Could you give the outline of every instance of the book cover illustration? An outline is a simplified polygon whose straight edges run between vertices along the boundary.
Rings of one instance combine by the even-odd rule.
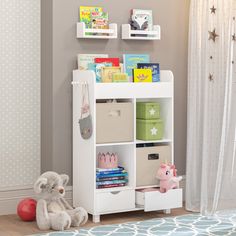
[[[80,22],[84,22],[86,27],[87,28],[91,28],[92,24],[91,23],[91,16],[93,16],[93,17],[100,14],[101,11],[102,13],[102,9],[101,7],[89,6],[80,6]]]
[[[120,62],[119,58],[95,58],[95,63],[102,63],[107,62],[108,63],[112,63],[113,66],[116,67],[120,66]]]
[[[136,69],[138,63],[148,63],[150,62],[150,58],[148,54],[124,54],[123,57],[124,68],[124,72],[128,74],[129,78],[132,78],[133,74],[133,69]]]
[[[105,83],[111,83],[113,80],[113,74],[117,73],[121,73],[121,67],[103,67],[102,70],[102,82]]]
[[[134,68],[133,73],[134,82],[152,82],[152,70],[150,69],[135,69]]]
[[[88,66],[88,70],[93,70],[95,72],[96,78],[96,82],[98,83],[102,82],[101,79],[101,72],[103,67],[111,67],[112,65],[112,63],[89,63]]]
[[[131,29],[134,30],[152,30],[153,28],[153,21],[152,10],[134,9],[132,10],[131,11]]]
[[[108,23],[108,13],[102,12],[100,12],[96,15],[95,16],[92,12],[91,15],[91,28],[94,29],[107,29],[109,28]],[[104,34],[94,33],[94,35],[106,35],[108,34]]]
[[[89,63],[94,63],[95,58],[99,58],[100,57],[104,58],[108,57],[108,54],[78,54],[77,57],[78,69],[81,70],[87,70],[88,68]]]
[[[160,67],[158,63],[138,63],[137,66],[138,69],[151,69],[152,71],[152,82],[160,82]]]

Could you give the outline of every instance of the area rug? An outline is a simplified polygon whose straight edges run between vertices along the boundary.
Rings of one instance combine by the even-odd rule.
[[[132,222],[120,224],[112,225],[107,225],[99,226],[91,228],[85,228],[78,230],[59,232],[53,232],[40,235],[47,236],[162,236],[166,235],[171,236],[196,236],[194,235],[203,236],[224,236],[228,235],[232,236],[236,236],[236,211],[229,212],[219,213],[214,217],[206,217],[199,214],[192,214],[174,217],[161,218],[137,222]],[[38,236],[41,234],[36,234]]]

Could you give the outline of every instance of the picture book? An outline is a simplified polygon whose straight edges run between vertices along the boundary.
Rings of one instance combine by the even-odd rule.
[[[78,69],[81,70],[87,70],[88,68],[88,64],[90,63],[94,63],[95,58],[99,58],[100,57],[105,58],[109,56],[106,54],[78,54],[77,57]]]
[[[97,186],[102,185],[118,184],[123,184],[128,182],[128,180],[126,179],[122,180],[116,180],[106,181],[102,181],[96,182],[96,184]]]
[[[115,184],[105,185],[101,185],[97,186],[97,189],[110,188],[118,187],[122,187],[126,185],[126,183],[122,183],[120,184]]]
[[[132,9],[131,12],[131,29],[136,30],[153,30],[153,19],[152,10],[136,9]]]
[[[123,171],[124,169],[124,167],[120,167],[120,166],[116,168],[103,169],[101,168],[96,168],[96,172],[110,172],[119,171]]]
[[[103,67],[111,67],[112,65],[112,63],[89,63],[88,66],[88,70],[93,70],[95,72],[96,78],[96,82],[100,83],[101,81],[102,83],[101,78],[101,72]]]
[[[118,66],[116,67],[120,66],[120,62],[119,58],[95,58],[95,63],[101,63],[105,62],[112,63],[113,66]]]
[[[121,67],[103,67],[102,70],[102,82],[105,83],[111,83],[113,80],[113,74],[117,73],[121,73]]]
[[[93,17],[100,14],[101,11],[102,13],[102,9],[101,7],[91,6],[80,6],[80,22],[84,22],[86,27],[87,28],[91,28],[92,24],[91,26],[91,16],[93,16]]]
[[[151,69],[152,71],[152,82],[160,82],[160,68],[158,63],[138,63],[137,66],[138,69]]]
[[[96,15],[95,15],[91,13],[91,28],[94,29],[107,29],[109,28],[108,23],[108,13],[102,12],[100,12]]]
[[[125,176],[122,176],[118,177],[108,177],[100,178],[96,178],[96,181],[105,181],[118,180],[124,180],[125,178]]]
[[[133,72],[133,76],[134,82],[152,82],[152,70],[150,69],[134,69]]]
[[[125,171],[122,171],[120,172],[112,173],[108,173],[107,175],[106,171],[104,175],[104,173],[101,173],[97,172],[96,174],[96,178],[112,177],[129,176],[127,175],[129,174]]]
[[[129,82],[128,75],[125,73],[114,73],[112,77],[112,82],[117,82],[115,83],[124,82]]]
[[[124,72],[128,74],[129,78],[132,78],[133,74],[133,69],[137,68],[137,64],[140,63],[148,63],[150,62],[150,58],[148,54],[124,54],[123,57],[124,68]]]

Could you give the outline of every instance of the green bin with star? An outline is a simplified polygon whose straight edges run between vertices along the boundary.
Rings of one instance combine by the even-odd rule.
[[[137,132],[136,136],[138,140],[142,140],[146,141],[153,140],[159,140],[163,139],[164,127],[164,125],[163,120],[159,119],[152,120],[138,119],[136,121],[137,130],[135,131]]]
[[[136,118],[139,119],[151,120],[152,119],[159,119],[160,117],[160,104],[157,102],[137,102],[136,107]]]

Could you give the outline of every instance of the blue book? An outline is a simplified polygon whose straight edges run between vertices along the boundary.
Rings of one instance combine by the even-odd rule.
[[[128,173],[125,171],[121,171],[123,172],[114,173],[110,173],[106,174],[102,173],[96,173],[96,178],[112,177],[124,176],[128,176]]]
[[[96,78],[96,82],[99,83],[101,82],[101,68],[104,67],[111,67],[112,65],[112,63],[89,63],[88,66],[88,70],[93,70],[95,72]]]
[[[126,183],[129,181],[126,179],[124,180],[118,180],[108,181],[104,181],[96,182],[96,184],[97,186],[102,185],[118,184]]]
[[[125,169],[122,167],[118,167],[116,168],[111,168],[107,169],[97,168],[96,171],[99,172],[103,172],[106,171],[104,172],[111,171],[116,171],[120,170],[121,171]]]
[[[138,63],[149,63],[150,61],[150,56],[147,54],[124,54],[123,56],[124,72],[128,74],[129,78],[132,78],[133,74],[133,69],[136,69]]]
[[[137,66],[138,69],[151,69],[152,71],[152,82],[160,82],[160,67],[158,63],[138,63]]]

